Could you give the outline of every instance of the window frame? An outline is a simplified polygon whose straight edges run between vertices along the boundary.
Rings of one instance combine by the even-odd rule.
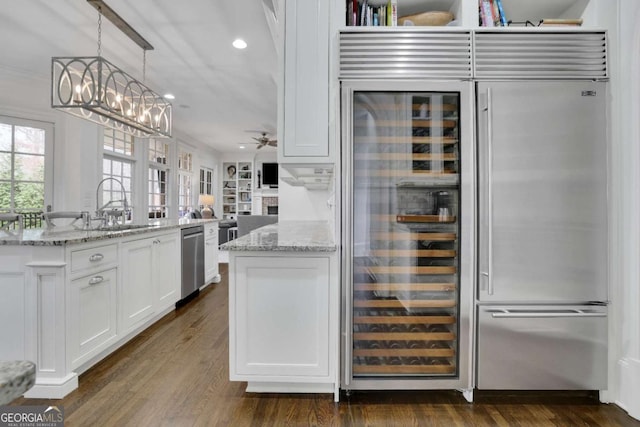
[[[176,180],[177,188],[177,211],[179,218],[196,208],[193,192],[194,175],[193,168],[193,151],[189,148],[184,146],[178,145],[177,150],[177,169]]]
[[[43,207],[39,210],[31,208],[23,210],[25,212],[35,212],[33,213],[48,211],[52,209],[54,192],[54,153],[55,127],[54,123],[47,121],[28,118],[11,116],[0,113],[0,123],[9,125],[13,128],[18,127],[27,127],[44,130],[44,154],[42,154],[44,160],[43,193]],[[11,179],[7,181],[11,183],[11,196],[10,205],[8,210],[0,210],[1,212],[16,213],[22,209],[16,208],[13,190],[15,184],[14,173],[15,141],[15,137],[12,137],[12,146],[10,151],[2,151],[11,154]],[[36,182],[34,181],[24,180],[19,182]],[[15,135],[15,130],[12,129],[12,135]],[[23,154],[33,155],[33,153],[25,153]]]
[[[163,218],[169,218],[171,207],[171,181],[172,177],[171,170],[171,142],[165,142],[165,140],[150,138],[152,139],[148,139],[147,156],[148,167],[147,170],[147,215],[150,219]],[[152,192],[152,186],[160,182],[160,178],[164,172],[164,192],[159,191],[158,193]],[[165,204],[160,204],[152,203],[152,198],[156,196],[161,198],[164,196]],[[159,143],[165,148],[160,152],[157,148]],[[158,181],[154,180],[152,174],[158,173]],[[158,153],[164,152],[164,157],[158,157]],[[151,216],[152,212],[160,212],[160,217],[156,214]],[[162,162],[157,161],[158,158],[163,158]]]
[[[112,173],[105,175],[104,164],[105,160],[112,162],[128,163],[130,167],[130,176],[128,177],[130,182],[129,191],[125,188],[125,192],[127,196],[127,200],[130,211],[127,216],[127,222],[132,219],[138,209],[137,200],[137,180],[136,173],[137,169],[136,148],[136,140],[134,137],[116,129],[103,127],[101,131],[102,141],[101,164],[101,170],[100,179],[101,181],[110,176],[118,179],[125,184],[122,179],[122,173],[118,177]],[[109,136],[114,142],[113,146],[115,149],[115,141],[120,134],[131,142],[125,142],[125,146],[130,145],[131,149],[129,154],[120,152],[106,148],[105,143],[108,132],[112,134]],[[97,206],[104,206],[104,200],[103,196],[105,191],[114,192],[120,192],[119,188],[114,188],[109,184],[110,190],[105,190],[106,182],[101,187],[102,192],[98,194]]]

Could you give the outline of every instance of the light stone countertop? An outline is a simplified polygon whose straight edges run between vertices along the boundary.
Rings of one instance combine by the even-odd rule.
[[[36,372],[34,363],[27,361],[0,361],[0,405],[4,405],[9,403],[20,396],[21,396],[33,386],[35,382]]]
[[[184,218],[178,219],[149,220],[148,226],[143,226],[137,228],[122,230],[87,230],[71,227],[57,227],[51,230],[43,229],[26,229],[21,232],[16,232],[0,230],[0,245],[55,246],[63,246],[69,244],[74,244],[129,236],[165,230],[182,228],[217,221],[219,219],[189,219]]]
[[[230,251],[281,251],[304,252],[335,252],[337,248],[329,223],[325,221],[281,221],[277,223],[257,228],[248,234],[223,244],[219,249]]]

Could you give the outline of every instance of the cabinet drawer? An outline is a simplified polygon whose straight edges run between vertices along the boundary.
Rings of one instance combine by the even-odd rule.
[[[74,273],[81,271],[100,267],[117,262],[117,244],[111,244],[99,247],[72,251],[71,254],[71,272]]]

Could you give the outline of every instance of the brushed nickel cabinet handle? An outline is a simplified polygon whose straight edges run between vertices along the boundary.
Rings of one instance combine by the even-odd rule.
[[[102,276],[94,276],[88,281],[89,285],[95,285],[100,283],[104,281],[104,277]]]
[[[100,253],[97,253],[90,256],[89,259],[90,262],[95,262],[100,261],[104,259],[104,255]]]

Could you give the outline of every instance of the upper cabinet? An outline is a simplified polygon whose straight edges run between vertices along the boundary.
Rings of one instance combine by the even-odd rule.
[[[329,18],[330,2],[323,0],[302,1],[298,0],[286,0],[284,11],[284,47],[280,91],[279,131],[278,162],[283,165],[294,163],[333,163],[329,141]]]
[[[598,6],[599,0],[501,0],[506,22],[511,20],[511,26],[525,26],[527,22],[537,26],[542,19],[582,19],[582,26],[594,27],[600,25]],[[453,20],[448,25],[469,28],[476,28],[481,26],[479,12],[479,5],[484,1],[472,0],[397,0],[397,18],[406,17],[413,15],[416,20],[426,20],[432,18],[424,16],[415,16],[423,13],[436,11],[449,12],[453,15]],[[335,0],[337,5],[345,11],[345,26],[349,26],[349,4],[353,5],[353,0]],[[387,6],[391,3],[386,0],[370,0],[366,2],[375,9],[381,6]],[[362,4],[363,0],[358,0],[358,4]],[[384,18],[380,18],[375,21],[380,22]],[[375,20],[372,15],[371,22]],[[493,0],[487,3],[494,3]]]

